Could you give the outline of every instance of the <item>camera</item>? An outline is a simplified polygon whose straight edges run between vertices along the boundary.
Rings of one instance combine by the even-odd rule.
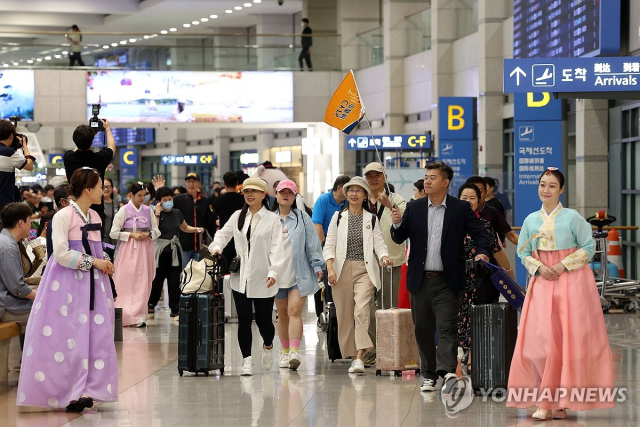
[[[10,146],[10,147],[16,150],[21,148],[23,147],[19,139],[20,138],[24,138],[25,142],[25,144],[29,142],[26,136],[22,134],[15,132],[14,131],[13,140]],[[10,116],[9,120],[14,126],[17,130],[17,125],[21,118],[16,116]]]
[[[89,121],[89,125],[91,129],[95,130],[96,132],[105,131],[103,122],[98,118],[98,116],[101,108],[100,104],[92,104],[92,116]]]

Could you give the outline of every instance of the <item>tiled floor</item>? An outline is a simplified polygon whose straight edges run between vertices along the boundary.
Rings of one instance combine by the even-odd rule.
[[[616,386],[628,388],[627,401],[610,410],[571,413],[567,421],[532,422],[529,412],[505,408],[504,404],[475,398],[470,407],[452,416],[447,415],[439,392],[429,394],[421,393],[416,378],[376,377],[374,370],[367,370],[366,375],[357,377],[347,375],[348,363],[332,363],[326,359],[325,334],[316,330],[314,315],[308,313],[301,352],[302,364],[298,373],[275,369],[265,374],[260,365],[258,332],[254,330],[254,377],[239,377],[241,358],[235,337],[237,325],[228,323],[226,331],[227,341],[225,376],[195,377],[188,373],[181,378],[176,370],[177,348],[177,323],[168,319],[168,311],[161,311],[146,329],[125,329],[125,343],[117,345],[120,362],[120,399],[118,403],[101,405],[81,416],[58,412],[20,412],[15,405],[15,387],[0,396],[0,426],[50,427],[66,425],[73,426],[297,426],[420,426],[427,425],[450,426],[507,426],[550,425],[594,427],[599,426],[640,426],[640,315],[608,314],[606,319],[613,351]]]

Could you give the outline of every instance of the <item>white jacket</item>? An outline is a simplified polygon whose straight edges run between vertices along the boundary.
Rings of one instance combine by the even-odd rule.
[[[253,220],[251,247],[247,256],[247,233],[251,219],[251,211],[247,212],[244,225],[242,231],[238,230],[238,221],[242,210],[234,212],[223,228],[216,232],[214,240],[209,247],[210,252],[217,250],[221,252],[233,237],[237,255],[241,255],[240,273],[232,273],[230,279],[231,289],[244,294],[249,298],[267,298],[275,296],[278,291],[279,285],[277,281],[280,273],[285,266],[285,256],[283,255],[282,228],[279,216],[262,207]],[[267,277],[276,279],[276,284],[270,288],[267,288]]]
[[[372,282],[377,289],[380,289],[381,284],[380,275],[380,266],[378,261],[388,256],[388,249],[384,242],[378,220],[376,220],[374,229],[371,227],[373,215],[365,210],[363,213],[363,244],[364,260],[366,269]],[[323,252],[324,261],[335,259],[333,267],[339,280],[339,278],[346,258],[347,248],[348,226],[348,208],[341,213],[337,211],[333,216],[328,231]],[[342,215],[338,230],[337,221],[338,215]]]

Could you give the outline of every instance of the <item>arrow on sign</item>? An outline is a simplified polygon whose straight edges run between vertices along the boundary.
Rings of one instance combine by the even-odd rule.
[[[510,77],[513,77],[515,73],[516,77],[516,83],[519,87],[520,81],[519,83],[520,77],[521,74],[523,76],[521,77],[526,77],[526,73],[519,67],[515,68],[510,74]]]

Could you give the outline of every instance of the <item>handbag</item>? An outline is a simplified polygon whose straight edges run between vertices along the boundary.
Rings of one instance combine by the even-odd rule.
[[[213,281],[212,274],[214,267],[214,262],[208,258],[198,261],[191,259],[181,274],[180,290],[182,294],[208,293],[213,291]]]
[[[506,271],[500,267],[485,261],[482,261],[491,273],[491,280],[494,285],[502,295],[516,310],[520,310],[524,303],[525,297],[525,293],[517,282],[510,277]]]
[[[256,223],[254,227],[253,225],[252,231],[250,235],[244,250],[243,253],[234,257],[228,267],[228,271],[232,273],[239,273],[241,265],[241,259],[247,251],[249,247],[250,242],[254,235],[261,218],[260,215]]]

